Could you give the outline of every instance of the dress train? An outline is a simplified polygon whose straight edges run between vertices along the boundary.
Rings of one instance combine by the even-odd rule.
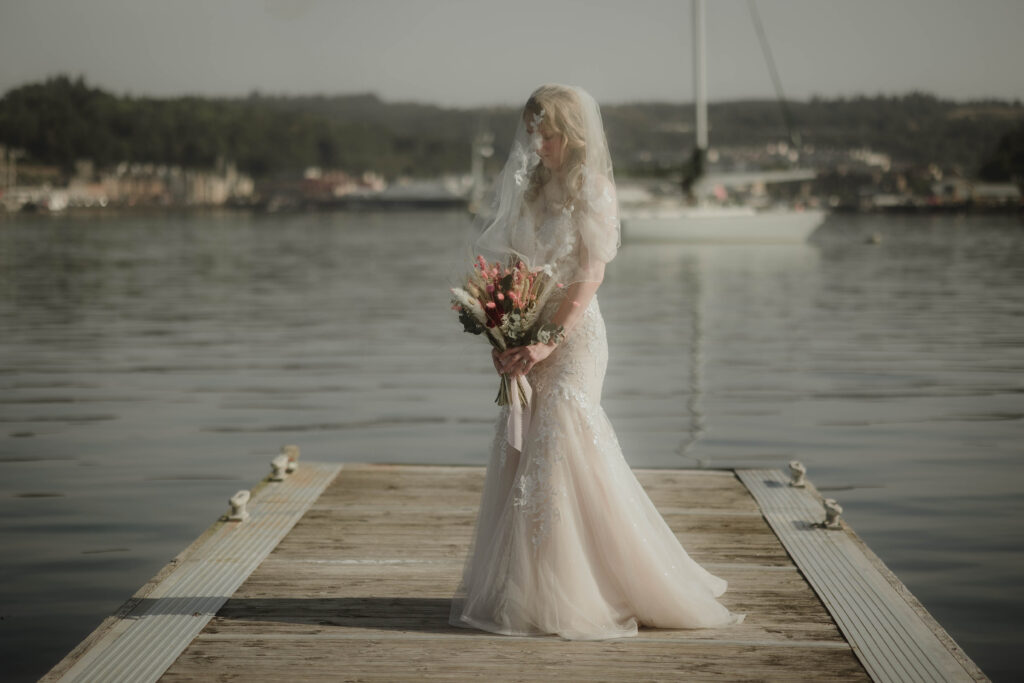
[[[520,453],[508,445],[504,429],[506,412],[499,417],[472,546],[451,609],[450,624],[510,635],[557,634],[568,639],[591,640],[633,636],[640,625],[663,628],[713,628],[742,622],[744,615],[734,614],[715,599],[726,591],[727,581],[715,576],[691,559],[656,509],[627,464],[599,399],[608,357],[604,325],[595,297],[575,332],[528,375],[534,390],[530,426]]]

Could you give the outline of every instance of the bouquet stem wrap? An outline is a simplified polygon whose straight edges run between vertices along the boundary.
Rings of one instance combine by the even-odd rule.
[[[532,397],[532,388],[525,376],[516,376],[502,375],[498,396],[495,402],[500,406],[509,404],[509,413],[506,427],[506,437],[509,445],[518,451],[522,451],[524,434],[528,433],[531,413],[530,404]]]

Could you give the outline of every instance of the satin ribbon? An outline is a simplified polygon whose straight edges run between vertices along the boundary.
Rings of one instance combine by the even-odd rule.
[[[525,376],[513,376],[510,381],[509,412],[506,431],[508,443],[517,451],[522,452],[523,440],[529,429],[531,411],[532,389]],[[525,405],[520,404],[519,390],[516,385],[517,381],[522,389],[526,399]]]

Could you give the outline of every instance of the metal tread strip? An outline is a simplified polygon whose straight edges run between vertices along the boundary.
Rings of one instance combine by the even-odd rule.
[[[102,659],[107,663],[105,669],[96,662],[85,674],[111,680],[121,672],[130,673],[133,680],[155,680],[209,620],[223,603],[271,550],[319,494],[316,482],[324,478],[313,470],[291,482],[291,487],[265,489],[266,496],[258,499],[263,505],[254,505],[247,526],[226,525],[148,596],[133,624],[132,636],[119,638]],[[170,648],[174,655],[161,666],[161,659],[146,656]],[[311,480],[315,483],[311,490],[308,484]]]
[[[835,573],[834,567],[822,568],[831,574],[831,581],[818,581],[814,571],[806,571],[815,566],[820,558],[815,557],[816,551],[821,550],[823,556],[828,553],[829,545],[825,542],[820,549],[815,547],[815,543],[808,544],[801,534],[791,535],[790,528],[799,528],[793,521],[802,522],[803,530],[810,529],[810,523],[803,519],[807,506],[801,501],[787,501],[785,495],[780,492],[778,487],[785,484],[772,476],[766,483],[775,486],[772,496],[765,501],[765,517],[807,577],[812,586],[850,640],[854,650],[877,654],[873,659],[893,660],[895,654],[889,646],[890,639],[885,638],[885,626],[872,613],[865,611],[859,603],[863,597],[856,587],[851,588],[846,582],[840,582],[841,574]],[[911,669],[906,668],[898,657],[892,662],[899,671],[894,672],[900,680],[918,680]],[[831,605],[844,603],[844,596],[849,603],[847,610],[835,611]],[[860,635],[860,643],[849,637],[851,633]],[[877,678],[867,662],[864,666]]]
[[[923,675],[921,662],[912,639],[906,638],[899,622],[888,622],[888,614],[884,617],[878,613],[886,608],[869,594],[864,594],[856,581],[850,582],[844,574],[841,559],[838,564],[825,554],[816,558],[817,553],[823,550],[827,553],[828,549],[817,548],[799,538],[794,538],[789,540],[794,548],[793,555],[801,568],[814,566],[821,561],[821,571],[830,574],[830,580],[822,581],[812,578],[816,572],[804,572],[812,586],[819,594],[858,654],[864,653],[867,658],[887,663],[895,680],[904,681],[943,680],[936,670],[927,671],[928,676]],[[860,634],[860,642],[855,642],[849,634]],[[865,665],[876,680],[882,680],[872,669]],[[845,609],[833,610],[831,606],[844,604]],[[932,669],[925,661],[923,669]],[[783,524],[790,520],[784,518],[779,521]]]
[[[871,677],[877,681],[924,681],[975,680],[844,531],[824,530],[814,526],[824,515],[819,501],[808,490],[789,487],[787,479],[780,470],[751,470],[736,470],[737,475],[760,505],[765,518],[833,617]]]
[[[224,581],[232,581],[231,573],[212,584],[205,586],[204,595],[193,595],[208,583],[211,568],[210,561],[199,557],[194,557],[181,566],[190,565],[190,571],[175,571],[148,596],[138,615],[130,617],[138,620],[147,617],[164,617],[137,621],[132,638],[120,638],[105,655],[106,662],[113,663],[141,678],[145,672],[136,668],[136,660],[147,654],[147,648],[137,648],[138,642],[149,640],[149,649],[159,651],[168,643],[181,638],[195,623],[194,617],[205,615],[204,605],[209,605],[211,618],[223,602],[221,595]],[[214,553],[228,562],[233,559],[240,541],[253,534],[237,535],[229,525],[220,528],[219,543],[207,542],[196,555]],[[264,536],[275,532],[281,505],[268,502],[264,514]],[[256,558],[263,554],[266,538],[263,542],[249,550],[249,558]],[[223,541],[223,537],[231,535],[229,541]],[[134,656],[128,655],[133,650]]]
[[[250,518],[242,523],[224,523],[198,548],[156,586],[129,615],[113,628],[61,677],[60,681],[156,681],[201,631],[221,607],[284,537],[334,479],[342,465],[305,463],[282,482],[269,484],[258,492],[248,506]]]
[[[810,525],[815,516],[802,520],[788,512],[766,512],[766,517],[803,570],[816,567],[818,571],[805,571],[808,581],[822,597],[844,632],[859,633],[864,642],[864,655],[890,667],[892,675],[901,680],[945,680],[945,675],[936,660],[948,659],[954,662],[954,670],[959,666],[930,630],[923,627],[916,615],[899,597],[885,579],[866,563],[862,555],[842,533],[821,533]],[[814,500],[808,492],[794,493],[806,500]],[[778,494],[780,481],[775,479],[775,489]],[[856,649],[861,645],[850,640]],[[843,608],[834,611],[832,605]]]

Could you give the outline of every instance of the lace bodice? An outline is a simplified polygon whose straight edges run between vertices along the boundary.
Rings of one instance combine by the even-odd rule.
[[[543,254],[553,276],[560,281],[572,280],[578,267],[578,231],[573,221],[573,211],[566,203],[565,193],[557,182],[548,182],[541,190],[540,194],[530,207],[533,217],[534,233],[533,238],[537,246],[537,252]]]

